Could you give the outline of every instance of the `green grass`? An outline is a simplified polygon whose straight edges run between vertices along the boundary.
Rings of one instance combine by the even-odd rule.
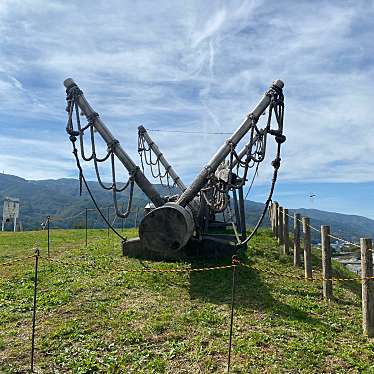
[[[70,267],[40,260],[36,340],[36,367],[39,372],[108,373],[130,372],[137,373],[202,373],[225,372],[229,332],[232,269],[190,273],[129,274],[116,270],[148,267],[164,269],[188,266],[197,267],[225,264],[231,261],[182,263],[141,261],[120,256],[119,242],[111,233],[111,240],[107,240],[105,230],[89,230],[90,244],[85,248],[84,230],[52,230],[51,235],[51,253],[54,259],[83,265]],[[360,285],[354,281],[334,284],[335,300],[328,304],[322,298],[322,287],[320,283],[290,278],[286,275],[303,275],[303,270],[292,267],[292,257],[282,256],[269,230],[262,230],[250,244],[246,253],[241,256],[251,266],[278,272],[285,276],[274,276],[242,267],[238,267],[232,362],[232,373],[363,373],[374,373],[374,342],[362,336],[361,322]],[[24,372],[29,365],[33,286],[33,259],[10,266],[0,266],[0,372],[9,373]],[[41,247],[42,255],[46,255],[46,232],[4,233],[0,234],[0,262],[8,261],[14,257],[30,255],[35,244]],[[334,276],[355,277],[338,264],[334,264]],[[316,275],[320,272],[320,258],[318,252],[314,252],[313,259]],[[128,237],[136,235],[135,230],[125,230]]]

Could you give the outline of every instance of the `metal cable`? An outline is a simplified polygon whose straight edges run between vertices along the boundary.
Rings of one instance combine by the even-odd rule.
[[[73,154],[75,158],[77,166],[78,167],[80,180],[83,181],[84,184],[91,198],[91,199],[95,206],[97,211],[98,211],[104,221],[113,232],[120,238],[124,241],[127,241],[127,238],[123,237],[110,223],[100,209],[92,193],[84,176],[82,167],[81,167],[78,155],[78,151],[75,144],[76,140],[75,136],[71,135],[70,138],[71,142],[73,146]]]
[[[147,129],[149,128],[145,129],[148,131],[155,132],[177,133],[192,134],[196,134],[215,135],[230,135],[233,133],[227,132],[210,132],[192,131],[176,130],[172,130],[154,129]]]
[[[169,193],[173,193],[173,191],[177,186],[174,180],[171,186],[170,181],[171,178],[169,172],[169,168],[165,169],[161,163],[160,159],[161,155],[157,156],[155,161],[152,160],[152,156],[153,152],[152,148],[152,144],[148,144],[141,132],[138,132],[138,153],[140,157],[142,170],[144,172],[145,168],[144,167],[144,163],[149,167],[151,174],[154,179],[158,179],[160,183],[163,187],[168,187]],[[161,171],[161,164],[164,171],[165,172]],[[156,171],[154,170],[154,166],[156,167]]]
[[[251,234],[243,241],[242,241],[236,245],[240,246],[243,245],[249,242],[257,232],[258,229],[261,225],[268,209],[269,205],[272,200],[272,196],[274,191],[275,185],[277,178],[278,172],[278,168],[275,168],[274,171],[273,175],[272,182],[268,198],[266,202],[262,213],[258,221]]]
[[[357,244],[349,241],[345,239],[338,237],[332,234],[327,235],[331,238],[344,242],[346,244],[352,245],[353,246],[357,248],[360,248],[360,245]],[[309,224],[309,227],[313,230],[317,232],[319,232],[321,231]],[[292,219],[295,219],[294,216],[292,216],[289,214],[286,215]],[[301,223],[303,223],[304,222],[300,219],[297,220]]]
[[[283,127],[283,118],[284,108],[283,95],[273,91],[272,95],[267,124],[266,131],[273,135],[275,135],[275,139],[277,143],[277,150],[276,157],[272,163],[274,169],[271,186],[268,197],[265,203],[263,211],[258,221],[250,235],[244,240],[237,244],[239,247],[248,243],[254,236],[257,232],[262,223],[270,204],[274,190],[277,178],[281,160],[280,155],[281,148],[281,144],[285,141],[285,137],[282,133]],[[273,108],[276,115],[276,121],[279,129],[275,131],[271,130],[271,116]]]

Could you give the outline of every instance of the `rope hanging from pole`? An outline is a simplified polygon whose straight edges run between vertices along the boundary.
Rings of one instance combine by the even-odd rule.
[[[142,132],[140,130],[138,133],[138,153],[140,157],[142,171],[144,172],[146,164],[148,166],[150,171],[153,178],[158,180],[163,187],[167,187],[170,193],[176,193],[178,187],[175,181],[171,184],[172,179],[169,172],[170,167],[165,169],[161,163],[160,158],[162,154],[158,156],[153,153],[151,145],[147,145],[147,143]],[[157,159],[153,160],[154,156]],[[156,167],[156,170],[153,168]]]
[[[207,205],[216,213],[224,211],[228,203],[228,194],[230,190],[232,191],[243,187],[247,183],[249,170],[254,169],[253,176],[245,198],[248,196],[258,175],[259,166],[264,161],[266,152],[268,134],[273,135],[278,145],[278,149],[276,158],[273,162],[273,166],[277,166],[276,172],[280,165],[280,146],[286,139],[283,132],[284,97],[282,91],[274,87],[270,92],[271,98],[266,125],[264,128],[259,129],[256,123],[253,124],[249,134],[249,140],[243,150],[238,154],[235,148],[230,144],[231,147],[229,155],[229,159],[224,161],[213,175],[209,175],[207,186],[200,191]],[[274,117],[277,126],[276,130],[272,128],[272,121]],[[260,221],[262,223],[263,217]]]
[[[277,95],[272,95],[271,103],[269,109],[269,114],[267,128],[267,132],[275,137],[277,144],[277,149],[276,158],[272,161],[272,165],[274,169],[271,186],[268,197],[265,203],[263,211],[258,221],[250,235],[243,241],[237,244],[239,246],[246,244],[252,239],[257,232],[262,223],[270,204],[273,195],[276,182],[277,181],[278,171],[280,167],[281,159],[280,155],[282,142],[283,144],[286,138],[283,134],[284,106],[284,98],[282,93],[277,93]],[[278,129],[276,130],[271,129],[271,115],[273,111],[275,115]],[[252,182],[250,188],[253,186],[253,180]]]
[[[106,155],[100,158],[97,154],[95,138],[94,119],[99,116],[96,112],[88,118],[88,123],[83,128],[81,123],[77,98],[81,92],[78,87],[74,87],[69,92],[67,96],[67,104],[68,120],[66,130],[76,150],[75,141],[79,137],[80,153],[82,159],[87,162],[93,161],[95,173],[99,184],[104,190],[112,191],[112,194],[116,215],[121,218],[127,218],[130,213],[132,205],[134,189],[134,175],[130,174],[129,180],[120,187],[116,179],[116,173],[115,156],[113,150],[118,141],[115,138],[108,146]],[[112,180],[110,185],[106,185],[102,180],[100,175],[99,164],[109,160],[110,160],[110,164]],[[127,207],[125,211],[119,208],[118,199],[117,194],[126,191],[129,187],[129,194]],[[89,130],[90,136],[91,153],[88,157],[85,152],[84,135],[86,130]],[[80,193],[82,193],[82,181],[86,184],[83,177],[83,170],[80,166]],[[74,113],[77,130],[74,130],[74,125],[73,121]],[[79,161],[78,151],[76,156],[78,163]]]

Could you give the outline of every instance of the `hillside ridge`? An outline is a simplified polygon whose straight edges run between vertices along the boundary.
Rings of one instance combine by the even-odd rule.
[[[28,180],[21,177],[7,174],[0,174],[0,215],[3,208],[2,202],[5,197],[13,197],[21,199],[21,218],[24,230],[38,229],[47,216],[69,217],[77,214],[87,208],[94,208],[93,202],[84,190],[81,197],[79,193],[79,180],[72,178],[37,180]],[[366,217],[312,209],[299,208],[297,209],[289,209],[290,214],[297,212],[304,216],[310,217],[312,225],[318,228],[322,225],[327,224],[331,225],[332,232],[348,240],[357,240],[361,237],[367,236],[372,237],[374,233],[374,221]],[[246,221],[248,226],[254,226],[262,212],[264,205],[263,203],[246,200]],[[103,191],[96,181],[88,181],[90,187],[100,206],[113,206],[111,191]],[[84,226],[84,217],[82,215],[72,220],[53,222],[54,227],[67,228]],[[143,207],[149,201],[139,188],[135,186],[133,210]],[[103,227],[104,223],[96,212],[90,212],[88,222],[90,227]],[[132,227],[135,222],[135,214],[131,214],[125,223],[125,227]],[[168,194],[168,189],[155,183],[155,188],[162,194]],[[128,200],[126,195],[119,198],[120,205]],[[269,221],[267,215],[262,226],[269,227]],[[312,232],[314,241],[318,241],[318,233]],[[110,211],[110,219],[114,220],[114,214]],[[142,209],[139,209],[139,219],[142,215]],[[119,228],[120,223],[118,219],[115,223]],[[292,230],[292,219],[289,226]]]

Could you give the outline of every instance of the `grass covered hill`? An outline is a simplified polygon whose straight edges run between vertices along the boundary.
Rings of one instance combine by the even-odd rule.
[[[79,193],[79,181],[75,179],[41,180],[28,180],[15,176],[0,173],[0,215],[2,215],[3,199],[8,196],[21,199],[21,217],[24,230],[39,229],[41,222],[45,221],[46,216],[65,217],[75,216],[86,208],[94,208],[93,203],[84,189],[81,197]],[[311,209],[299,209],[290,211],[291,215],[295,211],[311,218],[311,224],[317,227],[323,224],[331,225],[332,232],[349,240],[357,240],[361,237],[374,237],[374,221],[364,217],[342,214]],[[248,226],[254,226],[263,210],[263,204],[246,200],[246,221]],[[112,194],[101,189],[97,182],[88,182],[100,206],[113,206]],[[84,214],[74,218],[55,222],[52,226],[62,228],[80,228],[84,226]],[[141,190],[135,187],[133,210],[140,207],[138,219],[142,217],[144,207],[148,200]],[[88,218],[89,227],[94,228],[103,227],[104,223],[96,211],[91,211]],[[125,223],[125,227],[133,227],[136,214],[131,214]],[[155,185],[156,189],[163,195],[170,193],[167,188],[160,185]],[[315,241],[319,240],[318,234],[312,231],[312,236]],[[265,227],[270,224],[267,215],[263,223]],[[110,222],[115,218],[113,210],[110,210]],[[119,219],[113,222],[115,226],[120,227],[121,223]],[[119,198],[120,204],[127,201],[126,197]]]
[[[90,244],[84,247],[84,230],[53,230],[52,235],[51,262],[40,258],[36,335],[36,370],[43,373],[58,372],[89,373],[100,372],[119,373],[223,373],[226,369],[230,319],[232,269],[185,273],[125,273],[124,269],[173,269],[196,268],[230,264],[230,259],[217,262],[152,262],[120,257],[118,241],[113,237],[107,240],[105,230],[89,230]],[[361,335],[361,319],[360,286],[356,281],[334,282],[334,300],[328,303],[322,299],[322,286],[320,281],[308,281],[291,277],[296,276],[304,277],[302,269],[292,267],[292,258],[280,254],[280,250],[268,230],[261,230],[240,258],[249,266],[237,268],[236,297],[234,317],[232,361],[231,373],[374,373],[374,343]],[[24,373],[29,367],[34,272],[33,259],[0,266],[0,373]],[[32,254],[31,245],[39,242],[42,256],[46,256],[46,232],[0,233],[0,263]],[[320,276],[320,253],[313,252],[314,277]],[[337,264],[334,264],[334,277],[355,277]],[[137,235],[135,230],[127,230],[127,236]]]
[[[81,197],[79,193],[79,181],[75,179],[41,180],[26,180],[22,178],[10,175],[0,174],[0,214],[2,217],[3,201],[5,197],[12,197],[21,199],[21,217],[24,230],[40,229],[40,223],[44,221],[48,215],[58,217],[70,217],[84,211],[85,208],[95,208],[87,192],[83,189]],[[89,185],[100,207],[113,207],[112,192],[105,191],[95,182],[90,181]],[[247,221],[249,225],[254,225],[260,215],[264,204],[247,201]],[[139,218],[143,216],[143,209],[149,200],[139,188],[135,186],[133,205],[133,211],[139,208]],[[53,222],[53,227],[66,228],[79,228],[84,226],[84,215],[71,219]],[[97,212],[89,212],[89,227],[103,227],[104,223]],[[155,184],[155,188],[159,191],[161,195],[166,195],[170,194],[169,189],[160,185]],[[135,220],[135,213],[132,213],[126,221],[125,227],[133,227]],[[127,195],[119,197],[120,205],[127,202]],[[111,222],[115,219],[113,208],[110,211],[110,220]],[[116,220],[114,226],[121,227],[120,220]],[[266,216],[266,222],[268,225],[268,220]],[[105,215],[108,212],[104,210]]]

